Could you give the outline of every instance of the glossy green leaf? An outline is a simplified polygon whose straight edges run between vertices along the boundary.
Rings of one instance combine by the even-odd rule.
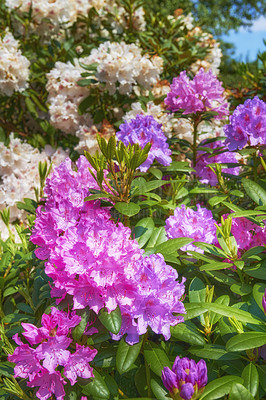
[[[151,342],[146,342],[144,346],[144,356],[145,360],[150,367],[151,370],[157,375],[161,377],[162,371],[165,366],[171,367],[171,364],[164,350],[156,345],[155,343]]]
[[[229,305],[230,299],[228,295],[223,295],[216,299],[214,303],[217,304],[221,304],[227,306]],[[222,315],[214,312],[210,312],[209,319],[210,317],[210,324],[213,325],[217,323],[222,317]]]
[[[110,398],[110,393],[106,384],[102,376],[95,370],[93,370],[94,377],[88,385],[82,386],[82,393],[86,395],[90,395],[94,398],[109,400]]]
[[[80,339],[84,332],[88,323],[90,315],[90,310],[86,308],[83,310],[76,313],[80,316],[81,316],[81,320],[79,324],[73,329],[71,333],[74,340],[77,341]]]
[[[157,400],[169,400],[168,393],[168,392],[163,385],[161,381],[160,382],[156,382],[158,381],[154,379],[151,379],[151,388]]]
[[[266,205],[266,191],[257,183],[249,179],[243,178],[242,179],[242,183],[245,190],[249,197],[255,202],[259,205]]]
[[[228,352],[225,348],[225,347],[221,345],[209,344],[205,344],[202,348],[196,347],[190,347],[189,350],[190,353],[200,358],[208,359],[213,360],[235,360],[240,359],[240,355],[232,352]]]
[[[195,345],[200,345],[204,346],[206,342],[205,342],[204,338],[201,333],[200,333],[192,326],[185,323],[180,323],[175,326],[171,327],[171,336],[177,339],[190,344]]]
[[[103,325],[104,325],[107,330],[115,334],[118,334],[120,330],[122,320],[120,308],[118,306],[115,310],[110,313],[102,309],[98,315],[99,319]]]
[[[130,217],[137,214],[140,210],[140,206],[134,203],[131,203],[117,202],[114,207],[118,211],[122,214]]]
[[[136,360],[140,352],[142,344],[142,341],[133,345],[130,345],[124,341],[123,337],[119,343],[117,351],[116,360],[116,366],[119,373],[119,374],[123,374],[129,370]]]
[[[165,254],[169,254],[173,253],[178,249],[179,249],[183,246],[192,242],[194,240],[190,238],[178,238],[176,239],[170,239],[158,245],[155,250],[157,254],[158,253]]]
[[[259,377],[257,369],[255,365],[251,363],[249,363],[244,369],[241,376],[244,382],[243,383],[244,385],[253,396],[255,397],[257,393],[259,385]]]
[[[144,218],[139,221],[136,225],[132,233],[132,237],[136,239],[139,243],[139,247],[142,248],[147,242],[150,238],[153,232],[154,228],[154,222],[152,218],[148,217],[149,218]]]
[[[266,333],[262,332],[243,332],[245,333],[238,334],[233,337],[227,342],[226,347],[228,351],[243,351],[245,350],[257,348],[266,344]]]
[[[211,382],[206,386],[203,394],[200,398],[200,400],[213,400],[218,399],[230,393],[231,388],[234,383],[241,383],[242,385],[243,381],[242,378],[232,375],[228,375],[223,377],[216,379]]]
[[[230,391],[229,400],[255,400],[251,393],[241,384],[239,383],[234,383]]]

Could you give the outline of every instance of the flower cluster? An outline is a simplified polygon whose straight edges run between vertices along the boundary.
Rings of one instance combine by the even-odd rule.
[[[197,211],[192,210],[191,208],[187,208],[183,203],[181,208],[176,208],[173,215],[166,219],[166,228],[167,238],[172,239],[182,237],[192,238],[195,241],[199,241],[212,244],[216,243],[216,232],[215,221],[213,218],[211,211],[201,207],[198,203],[197,206]],[[181,250],[186,251],[193,250],[202,253],[204,251],[192,244],[189,244],[182,247],[181,246]]]
[[[238,246],[238,250],[240,254],[255,246],[262,246],[266,244],[266,225],[262,227],[254,223],[243,217],[233,218],[232,221],[231,233],[235,238]],[[223,216],[227,217],[228,215]]]
[[[142,55],[141,48],[134,44],[127,44],[122,41],[120,43],[107,41],[91,52],[90,56],[86,57],[86,64],[98,63],[96,76],[99,81],[106,83],[106,87],[110,94],[114,94],[117,89],[122,94],[129,94],[135,86],[139,85],[146,89],[150,89],[152,85],[156,84],[162,71],[162,66],[163,62],[162,58],[155,56],[151,57],[147,54]]]
[[[97,354],[97,350],[76,344],[76,351],[72,352],[68,349],[73,340],[71,337],[71,329],[79,324],[82,319],[73,312],[70,315],[63,311],[59,311],[55,307],[51,307],[51,313],[42,315],[42,326],[38,328],[32,324],[26,323],[21,324],[24,329],[23,335],[31,345],[23,343],[16,333],[13,338],[18,345],[13,354],[8,356],[8,360],[15,363],[14,376],[29,379],[28,386],[33,387],[39,387],[36,394],[39,399],[46,400],[50,398],[51,394],[54,394],[57,400],[63,400],[65,395],[64,386],[67,383],[62,376],[58,367],[64,367],[63,376],[69,380],[72,386],[77,382],[77,376],[86,379],[94,377],[92,368],[89,364]]]
[[[7,148],[3,142],[0,142],[0,175],[1,179],[0,188],[0,210],[2,210],[6,207],[9,207],[10,211],[10,221],[12,222],[18,219],[21,221],[24,220],[25,215],[24,211],[17,209],[16,202],[21,201],[25,198],[30,198],[35,199],[35,193],[34,188],[38,186],[39,178],[39,173],[38,168],[39,162],[46,162],[50,165],[50,161],[55,165],[59,165],[66,157],[66,153],[59,147],[55,152],[50,146],[46,146],[43,152],[41,152],[27,143],[22,141],[11,134],[8,147]],[[0,221],[3,240],[8,233],[7,230],[2,225]]]
[[[35,227],[31,239],[34,243],[40,246],[36,251],[36,255],[41,259],[49,259],[46,263],[45,272],[53,281],[52,296],[63,298],[69,294],[73,299],[74,309],[82,309],[88,306],[97,314],[104,307],[110,312],[114,310],[119,306],[122,313],[122,327],[118,335],[113,337],[118,340],[124,333],[128,333],[127,342],[136,343],[140,335],[146,332],[148,324],[157,333],[162,333],[168,340],[170,336],[170,326],[182,321],[182,317],[174,317],[173,313],[186,313],[180,299],[185,291],[184,284],[177,282],[177,272],[171,267],[165,264],[163,257],[159,254],[143,258],[143,250],[139,249],[137,241],[130,239],[131,231],[121,223],[116,224],[112,221],[108,210],[100,208],[97,202],[90,201],[84,202],[85,197],[89,195],[89,188],[97,188],[96,184],[88,170],[89,164],[85,157],[81,156],[77,163],[77,171],[73,171],[69,159],[56,168],[52,176],[47,179],[47,186],[45,190],[47,197],[45,208],[38,208]]]
[[[52,0],[54,1],[46,0],[6,0],[6,5],[9,10],[15,10],[21,15],[26,12],[27,14],[31,9],[31,16],[34,24],[37,28],[41,25],[41,27],[44,31],[44,27],[48,28],[59,28],[59,26],[75,22],[77,15],[76,5],[76,1],[70,0]],[[51,23],[47,25],[47,20]]]
[[[192,80],[189,79],[185,71],[182,71],[179,76],[173,79],[173,82],[170,86],[171,90],[168,94],[165,103],[171,112],[182,110],[184,114],[200,112],[213,111],[217,112],[218,114],[215,118],[221,119],[228,114],[228,106],[224,96],[224,89],[223,89],[220,81],[218,81],[217,77],[213,75],[212,71],[207,72],[206,73],[202,67]]]
[[[55,66],[46,76],[48,81],[46,87],[49,95],[48,97],[50,120],[52,125],[66,133],[70,133],[74,134],[79,128],[81,126],[91,126],[93,122],[91,116],[88,114],[79,115],[78,111],[78,107],[82,100],[83,100],[89,95],[89,91],[86,87],[82,87],[77,84],[77,81],[81,79],[81,73],[86,71],[79,65],[78,59],[74,59],[74,65],[69,62],[65,63],[61,62],[56,62]],[[83,59],[80,61],[84,62]]]
[[[152,145],[146,160],[139,168],[141,172],[146,172],[155,159],[161,164],[166,166],[171,164],[172,160],[170,156],[171,156],[171,151],[166,141],[167,140],[161,128],[161,124],[160,124],[150,115],[142,116],[144,115],[137,115],[136,118],[124,123],[120,125],[119,130],[116,134],[117,138],[122,141],[125,145],[138,143],[143,149],[147,143],[151,143]]]
[[[237,159],[236,154],[227,151],[216,155],[211,155],[203,151],[199,151],[198,156],[197,163],[195,167],[196,173],[200,180],[200,182],[214,186],[218,183],[217,177],[214,173],[208,166],[208,164],[215,163],[237,163]],[[208,144],[204,144],[200,147],[205,147],[213,149],[222,148],[222,144],[220,141],[216,141]],[[233,168],[222,168],[222,172],[235,175],[239,175],[240,167],[235,167]]]
[[[27,83],[29,76],[29,69],[30,63],[28,59],[23,55],[19,49],[19,43],[13,36],[10,32],[6,31],[6,33],[3,39],[0,38],[0,93],[8,96],[12,95],[14,91],[22,91],[26,89],[28,84]]]
[[[230,124],[225,126],[224,131],[227,138],[225,143],[230,151],[241,149],[247,144],[253,146],[266,144],[266,103],[256,96],[255,98],[246,100],[243,105],[239,105],[235,110],[232,116],[230,116]]]
[[[173,365],[172,370],[168,367],[164,367],[162,374],[162,380],[164,385],[169,392],[172,399],[176,400],[181,398],[185,400],[196,399],[201,395],[206,385],[208,380],[207,373],[207,367],[205,361],[201,359],[198,363],[185,357],[181,359],[179,356],[177,356]]]

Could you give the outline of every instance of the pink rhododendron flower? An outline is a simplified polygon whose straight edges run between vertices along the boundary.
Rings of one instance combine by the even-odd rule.
[[[63,400],[65,395],[64,386],[66,383],[65,378],[61,376],[62,367],[64,367],[63,373],[65,377],[69,379],[72,385],[76,382],[77,375],[84,378],[94,377],[88,361],[92,361],[96,354],[97,350],[77,345],[76,352],[70,351],[69,347],[73,340],[70,336],[71,328],[77,326],[81,320],[80,316],[75,315],[75,312],[69,313],[64,312],[52,307],[50,315],[44,314],[42,318],[42,326],[38,328],[31,324],[22,324],[26,330],[23,334],[33,347],[23,343],[16,333],[13,338],[18,345],[13,354],[8,356],[8,360],[15,363],[15,377],[19,377],[30,380],[26,384],[31,387],[39,387],[36,393],[37,397],[42,400],[48,400],[53,393],[57,400]]]
[[[73,171],[68,160],[55,169],[55,173],[49,177],[45,191],[47,197],[45,206],[39,209],[31,240],[41,247],[36,251],[36,255],[41,258],[45,254],[48,260],[45,265],[45,272],[53,281],[51,295],[58,298],[58,303],[68,295],[72,297],[74,309],[83,309],[88,307],[98,314],[101,309],[105,308],[110,312],[114,310],[119,306],[122,314],[122,327],[118,335],[113,335],[113,339],[120,338],[124,333],[128,334],[127,341],[134,344],[149,326],[157,333],[163,334],[167,340],[170,336],[170,327],[182,321],[181,317],[173,316],[173,313],[185,314],[185,309],[180,299],[184,293],[184,284],[177,282],[178,275],[176,271],[165,263],[163,257],[159,254],[143,258],[144,251],[139,248],[137,241],[131,239],[131,230],[120,223],[112,222],[109,210],[101,208],[98,201],[83,201],[89,194],[89,187],[96,187],[91,184],[92,179],[88,172],[90,165],[85,157],[81,157],[77,164],[77,171]],[[50,225],[49,231],[44,226]]]
[[[175,112],[180,110],[184,110],[183,113],[185,114],[210,111],[215,111],[219,114],[214,118],[220,119],[229,114],[227,103],[224,96],[224,90],[221,83],[211,71],[205,72],[202,67],[191,81],[186,74],[186,71],[182,71],[179,76],[173,79],[173,82],[170,86],[171,90],[167,95],[165,102],[171,112]]]
[[[198,203],[197,206],[197,211],[195,211],[190,208],[187,208],[184,204],[179,208],[175,208],[174,215],[169,217],[166,221],[166,229],[167,237],[170,239],[185,237],[194,239],[194,241],[199,241],[207,243],[214,244],[217,242],[216,235],[216,228],[214,224],[216,222],[213,218],[211,211],[201,207]],[[185,251],[193,250],[202,253],[204,251],[192,244],[188,244],[180,248]]]

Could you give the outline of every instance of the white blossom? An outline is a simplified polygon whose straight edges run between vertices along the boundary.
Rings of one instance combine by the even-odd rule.
[[[19,43],[13,36],[10,32],[6,31],[6,33],[3,39],[0,38],[0,92],[8,96],[12,95],[14,91],[21,91],[25,90],[28,85],[27,81],[29,77],[29,69],[30,63],[28,59],[23,55],[19,49]]]

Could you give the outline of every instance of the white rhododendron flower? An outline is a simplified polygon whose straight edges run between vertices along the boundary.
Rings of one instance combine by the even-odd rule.
[[[10,96],[12,95],[14,91],[22,91],[26,89],[28,85],[27,83],[29,76],[29,69],[30,63],[28,59],[23,55],[19,49],[19,43],[13,36],[10,32],[6,31],[6,33],[3,39],[0,38],[0,93]]]

